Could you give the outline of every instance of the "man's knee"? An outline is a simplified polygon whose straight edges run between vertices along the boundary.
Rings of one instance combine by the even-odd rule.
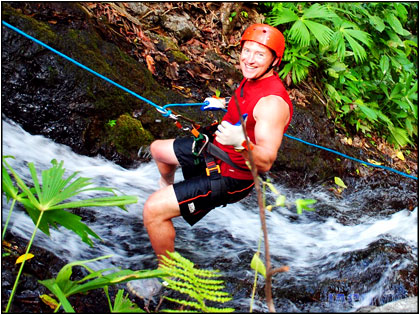
[[[150,146],[150,151],[154,160],[160,162],[162,162],[168,164],[178,164],[177,159],[175,155],[173,147],[174,139],[167,139],[163,140],[154,140]]]
[[[156,140],[152,142],[150,146],[150,151],[154,159],[160,155],[162,145],[162,141],[160,140]]]
[[[159,224],[175,216],[170,210],[173,206],[168,203],[167,204],[168,196],[160,192],[156,192],[150,196],[147,200],[144,205],[143,212],[143,222],[146,227],[155,224]]]
[[[157,209],[153,206],[153,202],[149,198],[146,202],[143,209],[143,223],[146,228],[151,225],[154,223],[152,222],[157,222],[158,220],[158,216],[155,209]]]

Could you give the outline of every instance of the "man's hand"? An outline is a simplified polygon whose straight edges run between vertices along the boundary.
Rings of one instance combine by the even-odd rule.
[[[230,145],[234,146],[235,150],[244,150],[246,146],[244,146],[244,141],[246,144],[246,141],[240,121],[233,125],[227,121],[222,121],[218,128],[218,129],[215,133],[217,141],[223,145]],[[247,113],[244,116],[245,121],[244,122],[246,125]]]
[[[207,105],[203,105],[200,109],[203,111],[208,110],[212,111],[217,110],[221,110],[225,109],[225,98],[224,98],[209,97],[204,100],[204,103],[208,103]]]

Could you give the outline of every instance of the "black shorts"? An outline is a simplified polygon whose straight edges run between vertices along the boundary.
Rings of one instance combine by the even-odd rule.
[[[193,137],[188,137],[184,138],[177,138],[174,142],[174,151],[182,169],[184,180],[173,185],[180,209],[182,217],[192,226],[213,209],[219,206],[224,206],[229,203],[234,203],[246,197],[251,191],[254,186],[253,180],[240,180],[229,177],[220,176],[220,179],[212,179],[206,175],[206,165],[203,156],[196,157],[192,152]],[[211,185],[211,180],[221,180],[221,193],[218,197],[212,192]]]

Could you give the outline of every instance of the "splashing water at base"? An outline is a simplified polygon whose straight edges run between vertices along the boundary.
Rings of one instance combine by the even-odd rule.
[[[403,210],[388,216],[375,217],[358,215],[351,225],[341,223],[337,215],[350,217],[359,211],[350,200],[333,198],[323,187],[315,187],[310,191],[292,191],[276,183],[275,187],[291,201],[300,198],[312,198],[318,201],[315,207],[318,211],[296,215],[295,209],[279,208],[267,215],[272,264],[275,268],[285,264],[291,267],[289,272],[276,275],[273,279],[273,295],[277,312],[336,312],[351,311],[365,305],[383,303],[386,296],[395,299],[407,296],[408,288],[400,278],[402,274],[415,272],[418,253],[417,234],[418,210]],[[77,235],[63,228],[56,230],[51,229],[51,238],[39,232],[33,244],[44,248],[69,261],[95,258],[103,255],[112,254],[112,259],[92,263],[92,268],[107,268],[113,266],[136,270],[156,267],[156,261],[146,232],[142,224],[142,206],[150,194],[158,188],[159,173],[153,162],[144,164],[136,169],[127,170],[100,157],[93,158],[77,155],[68,148],[43,137],[30,135],[13,122],[3,120],[3,155],[13,155],[16,159],[9,159],[10,164],[25,180],[30,178],[27,163],[33,162],[38,172],[51,167],[51,159],[63,160],[67,176],[76,171],[80,172],[80,176],[92,178],[94,185],[117,188],[125,194],[138,196],[139,203],[127,206],[127,212],[116,207],[81,209],[79,215],[83,217],[83,221],[101,237],[101,241],[96,240],[93,248],[82,242]],[[177,233],[176,250],[202,268],[219,269],[225,276],[227,288],[234,298],[228,307],[233,307],[239,312],[248,312],[254,272],[249,267],[261,234],[259,212],[255,196],[253,195],[238,203],[215,209],[192,228],[179,217],[173,220]],[[24,210],[17,208],[13,212],[9,228],[13,234],[28,239],[35,226]],[[260,277],[254,308],[256,312],[266,312],[263,289],[264,281]],[[3,195],[3,224],[10,206]],[[177,180],[183,178],[179,170],[176,175]]]

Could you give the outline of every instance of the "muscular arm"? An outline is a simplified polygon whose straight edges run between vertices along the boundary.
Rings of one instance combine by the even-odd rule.
[[[284,129],[290,117],[289,106],[280,96],[271,95],[263,98],[257,103],[254,109],[254,117],[256,121],[255,130],[255,142],[253,151],[252,151],[255,163],[259,172],[265,172],[269,170],[277,157],[277,153],[282,141]],[[243,156],[247,159],[249,159],[247,150],[242,152]]]

